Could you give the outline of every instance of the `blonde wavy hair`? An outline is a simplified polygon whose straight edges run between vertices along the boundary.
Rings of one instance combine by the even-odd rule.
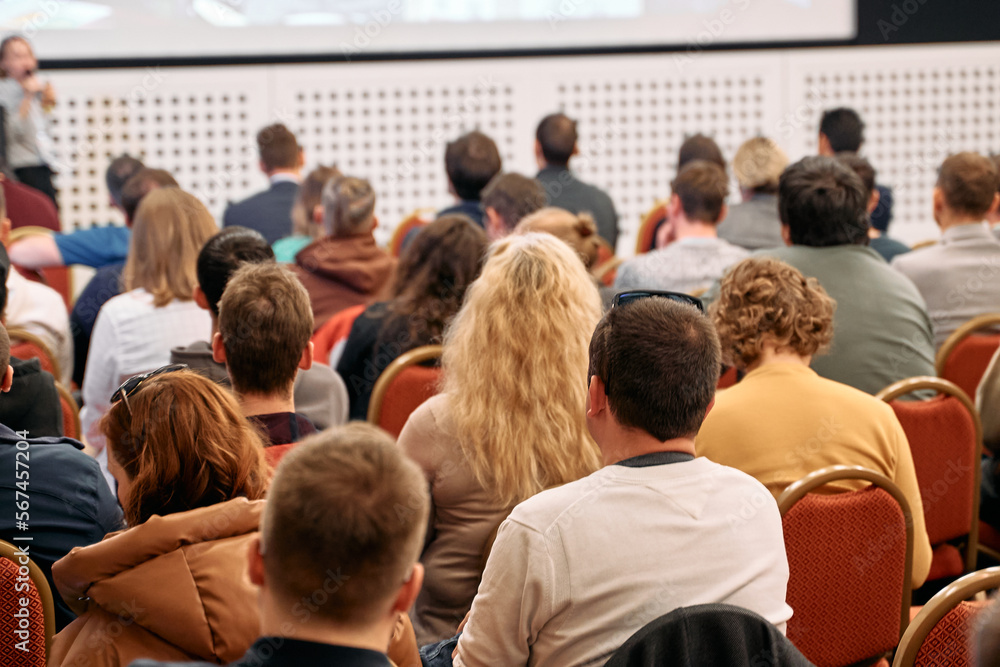
[[[575,252],[551,234],[532,233],[508,237],[495,243],[479,278],[468,288],[463,306],[445,333],[443,360],[443,388],[449,399],[456,436],[476,480],[502,504],[512,505],[548,487],[579,479],[601,467],[600,453],[585,424],[589,340],[602,312],[598,291]]]
[[[202,247],[219,229],[206,207],[194,196],[177,188],[155,189],[142,198],[134,219],[128,256],[122,277],[123,292],[141,288],[152,294],[155,307],[162,307],[174,300],[192,300],[194,287],[198,284],[196,272],[197,257]]]
[[[815,278],[807,278],[795,268],[776,259],[763,257],[751,257],[735,265],[722,280],[719,298],[710,306],[709,314],[715,324],[721,344],[724,363],[746,369],[759,360],[766,342],[773,342],[780,349],[789,350],[805,358],[826,351],[833,339],[833,316],[836,305]]]

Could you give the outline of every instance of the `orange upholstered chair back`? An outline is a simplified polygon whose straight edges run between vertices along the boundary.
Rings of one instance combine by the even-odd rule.
[[[978,415],[970,399],[954,384],[938,378],[914,378],[890,385],[877,396],[888,402],[894,411],[907,436],[922,497],[923,509],[929,540],[936,551],[928,580],[961,575],[964,571],[974,569],[978,536],[978,512],[980,483],[981,429]],[[921,389],[933,389],[939,394],[928,400],[898,400],[904,396]],[[953,546],[943,543],[970,535],[964,561]]]
[[[652,209],[643,216],[637,235],[636,246],[636,255],[643,254],[655,249],[656,231],[661,223],[666,219],[666,202],[660,202],[656,203]]]
[[[852,466],[834,466],[815,472],[792,485],[779,497],[790,576],[785,600],[795,611],[787,626],[787,637],[810,661],[821,667],[839,667],[886,653],[896,646],[908,617],[913,540],[912,518],[904,496],[892,482],[876,472]],[[870,480],[872,485],[856,491],[832,494],[808,493],[828,483],[847,478]]]
[[[407,216],[404,220],[399,223],[394,231],[389,244],[389,251],[392,256],[398,258],[402,251],[403,243],[408,233],[414,229],[428,224],[434,220],[434,211],[430,209],[418,209]]]
[[[995,333],[1000,326],[1000,314],[988,314],[971,319],[965,323],[946,339],[937,353],[935,363],[937,375],[954,383],[970,397],[975,398],[978,386],[994,354],[1000,346],[1000,333]],[[993,330],[989,334],[985,330]]]
[[[331,352],[335,350],[341,350],[348,337],[355,320],[365,310],[366,306],[362,304],[345,309],[334,315],[315,332],[311,340],[314,345],[314,357],[315,361],[331,366]],[[339,354],[336,354],[333,366],[339,359]]]
[[[82,427],[79,415],[79,407],[67,389],[57,382],[56,386],[59,396],[63,419],[63,432],[66,437],[78,440],[81,438]]]
[[[426,400],[437,394],[441,371],[439,367],[419,365],[440,358],[441,354],[441,345],[422,346],[403,354],[386,367],[374,385],[369,406],[368,421],[382,428],[397,438],[411,413]]]
[[[23,360],[38,358],[42,369],[52,374],[57,381],[61,377],[59,365],[53,353],[45,343],[37,336],[25,330],[15,327],[11,327],[7,329],[11,344],[11,356]]]
[[[731,387],[738,383],[739,379],[738,371],[735,366],[731,366],[725,368],[717,384],[717,389],[723,389]]]
[[[49,648],[54,629],[54,606],[50,590],[44,575],[35,563],[20,553],[16,546],[6,542],[0,542],[0,663],[6,667],[45,667]],[[28,589],[22,590],[26,583]]]

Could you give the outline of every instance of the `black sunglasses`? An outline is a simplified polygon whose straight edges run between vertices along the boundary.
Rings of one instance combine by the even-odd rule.
[[[111,395],[110,402],[112,405],[120,401],[124,401],[127,410],[130,416],[132,415],[128,401],[128,397],[133,395],[139,389],[143,382],[155,376],[179,371],[188,369],[187,364],[171,364],[147,373],[138,375],[131,377],[121,384],[119,388]]]
[[[612,303],[612,308],[626,305],[635,301],[650,297],[665,298],[680,303],[696,307],[700,312],[704,313],[704,305],[700,299],[684,293],[667,291],[635,290],[637,291],[628,291],[619,293],[615,295]]]

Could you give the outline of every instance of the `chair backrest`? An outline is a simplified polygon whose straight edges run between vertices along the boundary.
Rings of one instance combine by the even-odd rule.
[[[599,237],[598,256],[591,270],[591,274],[602,284],[607,287],[613,287],[616,278],[617,268],[625,261],[621,258],[616,256],[614,249],[605,239]]]
[[[0,663],[7,667],[45,667],[55,629],[54,604],[50,588],[43,572],[31,559],[21,552],[19,546],[0,540],[0,631]]]
[[[931,545],[936,546],[961,538],[965,538],[964,571],[975,570],[978,541],[978,523],[981,468],[982,430],[978,413],[971,399],[956,385],[940,378],[918,377],[894,383],[876,395],[892,407],[907,436],[921,493],[926,527]],[[898,399],[919,390],[932,390],[939,394],[930,400],[906,401]],[[945,572],[944,576],[958,576],[963,570]]]
[[[1000,325],[1000,312],[980,316],[972,319],[962,325],[945,340],[936,354],[935,369],[937,375],[952,382],[962,389],[968,396],[974,398],[980,382],[994,354],[1000,346],[1000,333],[995,332]],[[985,332],[992,329],[991,333]]]
[[[335,314],[314,333],[311,340],[314,345],[314,358],[317,362],[336,367],[343,349],[344,344],[349,335],[355,320],[365,310],[366,306],[363,304],[350,307]]]
[[[63,432],[65,437],[80,440],[82,435],[82,427],[79,412],[79,408],[71,393],[60,383],[56,381],[56,388],[59,395],[63,418]]]
[[[635,255],[640,255],[655,249],[656,232],[659,227],[665,220],[667,215],[666,209],[667,201],[660,201],[655,204],[642,218],[637,235]]]
[[[789,486],[778,499],[790,572],[786,600],[795,612],[787,625],[787,637],[811,661],[820,667],[840,667],[884,654],[895,647],[909,619],[913,541],[913,519],[906,497],[892,481],[876,472],[861,467],[837,465],[818,470]],[[830,494],[811,493],[830,483],[848,478],[871,482],[870,486],[854,491]]]
[[[662,665],[690,666],[713,665],[722,666],[767,665],[775,667],[806,667],[811,664],[802,654],[774,625],[750,610],[726,604],[707,604],[679,608],[650,622],[636,632],[613,654],[604,667],[658,667]]]
[[[730,366],[724,368],[717,385],[717,389],[726,389],[738,383],[739,379],[739,374],[738,369],[734,366]]]
[[[42,369],[51,373],[56,380],[62,377],[59,363],[51,350],[41,338],[34,334],[19,327],[9,327],[7,331],[11,342],[11,356],[24,360],[38,357]]]
[[[417,209],[410,214],[399,223],[394,231],[389,244],[389,251],[392,256],[398,258],[402,251],[403,243],[408,233],[415,228],[425,226],[434,220],[435,211],[432,209]]]
[[[893,663],[893,667],[970,667],[974,664],[972,656],[972,642],[975,629],[975,617],[986,605],[981,602],[968,602],[970,598],[981,592],[1000,587],[1000,567],[992,567],[963,576],[934,595],[913,619],[900,642]]]
[[[441,345],[430,345],[416,348],[405,353],[389,364],[377,379],[372,391],[368,414],[368,422],[380,427],[397,438],[410,414],[425,401],[438,393],[438,385],[440,378],[440,368],[418,365],[441,357],[442,349]]]

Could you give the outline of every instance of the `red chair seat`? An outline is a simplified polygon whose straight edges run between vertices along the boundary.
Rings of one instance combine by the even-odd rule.
[[[927,581],[934,581],[945,578],[950,578],[959,576],[963,574],[965,570],[963,555],[958,548],[948,543],[938,545],[933,549],[931,566],[927,577]]]

